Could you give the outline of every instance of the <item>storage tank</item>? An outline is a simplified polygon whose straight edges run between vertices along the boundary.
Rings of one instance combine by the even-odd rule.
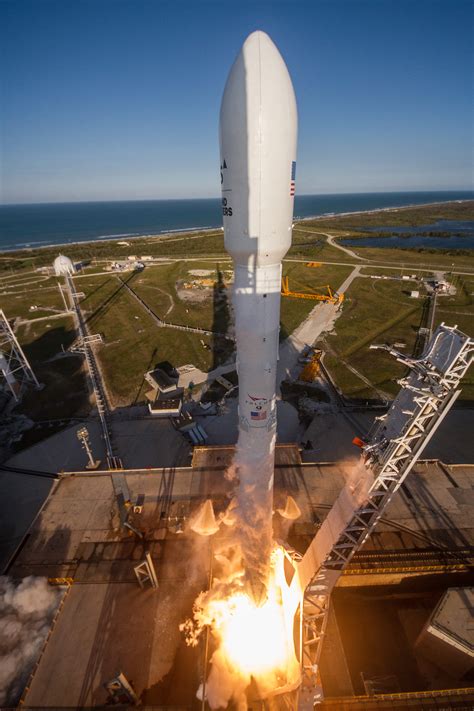
[[[59,255],[54,261],[53,268],[54,266],[54,272],[56,276],[63,276],[75,274],[76,270],[73,263],[71,259],[63,255]]]

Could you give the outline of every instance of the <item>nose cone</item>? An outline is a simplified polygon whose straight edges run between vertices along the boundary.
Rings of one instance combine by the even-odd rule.
[[[220,117],[221,175],[225,240],[227,249],[238,262],[257,256],[257,264],[267,264],[279,262],[290,246],[293,208],[297,129],[297,115],[295,95],[287,68],[277,48],[266,33],[257,30],[247,38],[230,72],[223,95]]]

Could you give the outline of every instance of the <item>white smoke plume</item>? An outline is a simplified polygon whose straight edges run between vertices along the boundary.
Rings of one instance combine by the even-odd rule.
[[[274,458],[273,452],[260,456],[250,453],[247,448],[241,445],[239,440],[236,451],[234,462],[238,477],[238,484],[235,492],[238,505],[235,510],[236,520],[236,535],[241,547],[246,577],[252,586],[254,594],[258,594],[258,589],[265,590],[270,570],[270,558],[273,545],[272,515],[273,503],[273,480]],[[265,487],[256,482],[261,478],[269,481],[269,485]]]
[[[61,597],[61,591],[48,586],[47,579],[30,576],[25,578],[18,584],[5,576],[0,576],[0,704],[12,706],[16,705],[40,652]]]

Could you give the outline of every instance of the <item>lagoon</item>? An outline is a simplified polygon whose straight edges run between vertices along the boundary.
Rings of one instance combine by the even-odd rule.
[[[343,246],[364,247],[374,247],[405,249],[427,248],[432,249],[474,249],[474,221],[439,220],[435,223],[413,227],[397,226],[383,226],[358,229],[359,232],[376,233],[376,236],[359,237],[341,240]],[[387,232],[386,236],[380,235]]]

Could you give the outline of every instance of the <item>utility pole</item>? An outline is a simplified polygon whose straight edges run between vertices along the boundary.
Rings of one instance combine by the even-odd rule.
[[[100,460],[94,460],[90,443],[89,433],[86,427],[81,427],[76,433],[77,437],[88,456],[88,463],[85,468],[89,470],[94,470],[98,468],[101,462]]]

